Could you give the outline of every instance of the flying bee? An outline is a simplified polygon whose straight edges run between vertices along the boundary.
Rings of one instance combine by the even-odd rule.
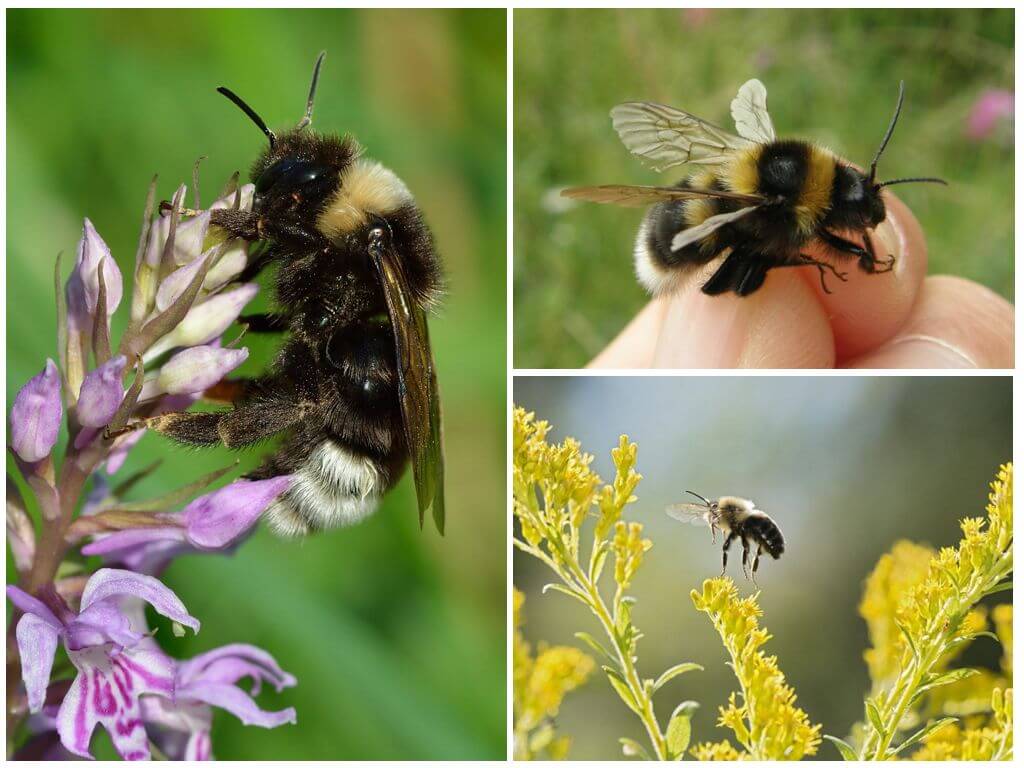
[[[738,136],[686,112],[652,102],[629,102],[611,110],[613,125],[628,150],[657,171],[688,163],[703,167],[674,186],[609,185],[566,189],[562,194],[571,198],[630,206],[653,205],[643,220],[635,244],[635,268],[641,284],[655,296],[667,292],[704,265],[725,256],[700,290],[711,296],[731,291],[740,296],[750,295],[762,285],[769,269],[808,266],[817,267],[824,291],[831,292],[825,282],[826,271],[845,282],[847,275],[831,264],[801,252],[811,241],[818,241],[836,262],[856,258],[859,268],[870,275],[892,271],[896,257],[878,259],[867,233],[887,218],[882,189],[897,184],[916,182],[946,183],[939,178],[921,177],[876,181],[877,164],[895,128],[905,94],[901,80],[896,109],[867,174],[826,149],[806,141],[777,138],[766,105],[766,88],[754,78],[741,86],[730,107]]]
[[[393,171],[366,157],[352,137],[310,131],[314,98],[324,53],[316,61],[305,114],[296,127],[278,136],[249,105],[227,88],[218,89],[253,121],[270,142],[251,168],[256,192],[251,210],[213,209],[210,222],[234,237],[263,243],[264,248],[238,279],[246,282],[269,264],[276,264],[276,313],[241,317],[250,332],[284,333],[284,341],[269,372],[255,379],[228,383],[235,392],[232,408],[209,412],[170,413],[133,423],[128,429],[148,427],[188,445],[242,448],[279,435],[284,440],[250,477],[256,479],[292,474],[291,487],[265,512],[270,526],[283,535],[298,535],[359,521],[373,512],[381,495],[397,482],[411,457],[421,525],[428,510],[442,534],[444,523],[443,455],[437,382],[429,343],[426,311],[441,297],[442,269],[430,232],[408,188]]]
[[[700,499],[702,503],[681,503],[667,507],[666,512],[671,518],[696,525],[706,525],[710,527],[714,544],[717,530],[721,529],[725,538],[722,553],[722,576],[726,569],[729,549],[734,540],[739,538],[743,546],[742,565],[744,576],[755,582],[753,574],[758,570],[760,554],[766,553],[776,560],[784,553],[785,542],[781,530],[776,522],[764,512],[758,509],[753,501],[736,497],[724,496],[713,502],[692,491],[685,492]],[[754,552],[753,560],[748,572],[748,561],[751,548]]]

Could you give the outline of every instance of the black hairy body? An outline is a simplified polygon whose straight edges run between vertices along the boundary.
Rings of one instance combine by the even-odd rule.
[[[355,522],[373,512],[379,497],[396,483],[413,451],[410,441],[425,433],[410,426],[408,393],[423,393],[429,407],[430,389],[436,387],[424,326],[412,340],[402,317],[421,318],[441,293],[442,271],[430,231],[407,188],[393,172],[363,157],[353,139],[308,131],[314,89],[304,119],[297,128],[277,137],[234,93],[221,89],[253,119],[271,141],[250,171],[256,190],[251,210],[213,209],[210,222],[234,237],[260,242],[261,249],[238,279],[248,282],[269,265],[275,265],[275,313],[242,317],[252,333],[283,333],[282,345],[267,373],[220,389],[234,390],[232,407],[212,412],[163,414],[140,423],[187,445],[240,448],[278,437],[280,444],[249,477],[257,479],[292,474],[291,486],[265,513],[270,523],[280,534],[297,535]],[[420,475],[416,476],[421,515],[435,501],[435,521],[443,527],[443,494],[437,484],[421,496]],[[434,428],[436,468],[440,474],[439,415],[436,404],[430,420]],[[425,365],[410,365],[409,359],[426,360]]]

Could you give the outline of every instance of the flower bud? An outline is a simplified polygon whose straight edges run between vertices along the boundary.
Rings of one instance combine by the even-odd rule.
[[[168,308],[187,288],[211,253],[206,253],[203,258],[198,258],[170,273],[160,284],[156,294],[155,303],[157,311],[162,312]]]
[[[127,359],[123,356],[118,356],[90,372],[85,377],[80,390],[77,408],[79,422],[84,426],[98,428],[107,425],[114,415],[124,396],[122,379]]]
[[[204,345],[187,349],[177,354],[161,367],[157,380],[158,390],[171,394],[187,394],[201,392],[213,386],[247,359],[249,351],[245,348],[237,349],[222,348],[212,345]]]
[[[90,220],[85,218],[83,228],[83,234],[78,246],[78,253],[75,269],[78,275],[87,310],[90,316],[94,315],[98,301],[99,287],[98,271],[102,265],[106,297],[106,313],[109,318],[119,304],[122,297],[122,276],[109,248],[96,231]]]
[[[252,527],[267,506],[278,496],[286,490],[292,479],[290,474],[259,481],[240,480],[194,500],[182,511],[182,521],[185,527],[187,539],[192,545],[202,549],[217,549],[230,545]]]
[[[49,358],[43,371],[28,381],[16,396],[10,415],[11,435],[11,447],[20,458],[27,462],[40,461],[49,455],[57,440],[62,417],[61,389],[60,374],[55,363]]]
[[[213,296],[192,307],[186,316],[177,327],[154,344],[145,355],[143,359],[150,360],[174,347],[187,347],[204,344],[218,337],[238,316],[246,304],[254,298],[258,290],[258,286],[252,282]]]
[[[210,211],[205,211],[199,215],[179,222],[176,229],[173,257],[175,264],[181,265],[190,264],[198,259],[203,252],[203,246],[210,223]]]
[[[241,196],[239,210],[247,211],[252,209],[255,186],[251,182],[240,187]],[[218,199],[210,206],[210,210],[233,208],[236,194],[232,192]]]

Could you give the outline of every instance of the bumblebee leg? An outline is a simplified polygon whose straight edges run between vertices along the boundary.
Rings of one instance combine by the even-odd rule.
[[[756,588],[757,584],[756,579],[754,575],[757,571],[759,563],[759,559],[762,552],[762,547],[759,545],[754,556],[751,572],[751,580]]]
[[[723,545],[722,564],[722,570],[721,575],[724,576],[726,570],[729,546],[730,548],[732,541],[736,538],[736,534],[730,532],[726,537]]]
[[[284,318],[278,315],[267,313],[257,313],[259,314],[243,315],[238,318],[238,323],[248,325],[248,331],[254,333],[269,333],[282,332],[287,330],[287,323]]]
[[[764,282],[769,265],[747,253],[743,251],[733,250],[725,259],[709,280],[702,286],[701,291],[707,295],[718,295],[731,291],[740,296],[746,296],[757,290]]]
[[[211,212],[210,223],[228,231],[233,236],[249,241],[261,239],[261,224],[258,216],[254,212],[229,209],[218,209]]]
[[[745,578],[749,579],[750,577],[748,568],[749,548],[749,540],[743,536],[741,540],[743,549],[742,558],[742,570]]]
[[[884,262],[876,258],[873,246],[869,238],[865,234],[863,247],[853,242],[832,233],[823,229],[818,231],[817,235],[825,244],[842,253],[858,257],[858,266],[864,271],[871,274],[884,273],[892,270],[895,260],[893,254]],[[885,269],[879,269],[878,265],[884,265]]]
[[[776,265],[779,267],[791,267],[814,266],[818,269],[822,288],[825,293],[832,294],[825,281],[825,276],[826,270],[830,272],[838,279],[843,282],[847,281],[847,273],[838,271],[832,264],[815,259],[805,254],[798,254],[789,261]]]

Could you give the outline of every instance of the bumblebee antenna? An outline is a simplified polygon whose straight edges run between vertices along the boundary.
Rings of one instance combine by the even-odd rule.
[[[902,108],[904,97],[904,81],[901,80],[899,84],[899,92],[897,104],[895,111],[881,144],[875,155],[870,167],[869,183],[874,183],[876,172],[876,168],[880,157],[892,135]]]
[[[306,110],[304,116],[296,126],[296,130],[301,130],[311,124],[315,94],[318,83],[322,63],[326,55],[326,51],[322,51],[319,55],[315,63],[312,79],[307,100]]]
[[[909,178],[903,178],[882,182],[875,185],[879,188],[896,184],[913,183],[917,183],[921,182],[926,183],[935,183],[948,186],[947,182],[942,179],[934,177],[911,177]]]
[[[711,506],[711,502],[707,499],[701,495],[693,491],[687,490],[685,492],[696,497],[700,499],[709,507]]]
[[[236,94],[228,88],[222,86],[217,88],[217,91],[226,97],[242,110],[260,129],[268,138],[271,149],[275,146],[276,136],[267,126],[260,116],[243,100]]]

